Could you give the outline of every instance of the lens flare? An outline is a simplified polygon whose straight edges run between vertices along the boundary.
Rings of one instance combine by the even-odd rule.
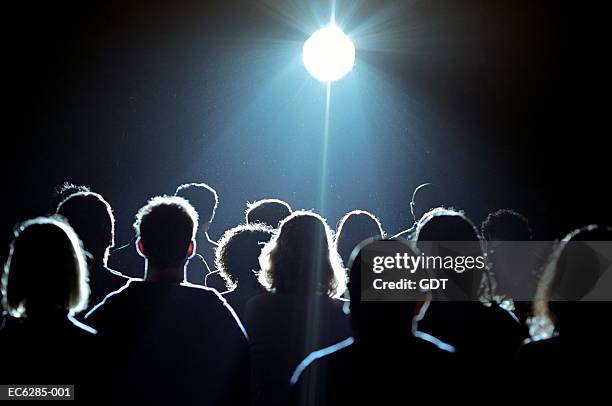
[[[353,67],[355,60],[355,48],[353,43],[349,37],[337,26],[332,25],[316,31],[304,44],[302,58],[306,70],[316,79],[323,82],[331,82],[339,79],[345,76]]]

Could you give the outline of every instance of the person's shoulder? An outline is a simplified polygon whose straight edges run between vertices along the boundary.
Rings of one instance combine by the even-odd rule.
[[[141,285],[144,281],[142,279],[132,278],[128,278],[123,286],[116,290],[111,292],[105,296],[103,300],[94,306],[86,313],[84,318],[87,319],[100,311],[100,309],[109,307],[109,305],[113,303],[126,296],[127,290],[134,290],[134,287]]]
[[[227,302],[220,292],[216,289],[197,284],[190,283],[190,282],[185,281],[180,283],[179,287],[180,286],[182,293],[205,299],[221,301],[223,303]]]
[[[87,339],[91,339],[97,335],[97,330],[90,326],[79,321],[73,317],[69,315],[69,321],[71,324],[71,331],[73,331],[75,335],[83,337]]]
[[[425,350],[428,350],[440,354],[452,354],[456,352],[455,347],[437,338],[432,335],[425,332],[419,331],[415,331],[414,335],[416,339],[416,344]]]
[[[114,269],[105,266],[104,269],[105,270],[111,275],[115,277],[120,281],[127,283],[131,278]]]
[[[296,368],[291,378],[291,384],[296,384],[306,372],[315,368],[320,367],[324,364],[328,364],[334,362],[335,360],[339,360],[341,364],[348,364],[342,359],[350,357],[351,349],[354,342],[354,337],[350,337],[330,346],[313,352],[308,355]]]

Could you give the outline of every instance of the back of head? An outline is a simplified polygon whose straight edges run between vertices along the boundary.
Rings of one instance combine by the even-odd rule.
[[[170,268],[180,266],[188,256],[189,245],[195,237],[198,225],[198,214],[188,201],[183,198],[175,196],[159,196],[153,198],[144,206],[138,212],[134,226],[138,238],[144,249],[143,255],[147,258],[150,265],[160,269]]]
[[[89,187],[82,185],[76,185],[67,181],[61,185],[54,190],[53,197],[52,207],[54,212],[56,211],[60,203],[73,194],[83,192],[91,192],[91,189]]]
[[[583,326],[600,317],[596,315],[586,314],[574,302],[582,300],[596,286],[604,270],[608,268],[610,264],[601,262],[607,260],[598,253],[598,249],[588,242],[605,242],[607,251],[612,237],[612,229],[605,226],[590,225],[573,231],[566,235],[553,250],[544,268],[534,303],[534,315],[544,320],[550,320],[554,322],[557,329],[567,332],[574,331],[579,332]],[[600,322],[591,323],[591,327],[596,327]]]
[[[437,207],[424,214],[417,224],[416,237],[417,241],[481,241],[477,230],[473,223],[461,212],[453,209],[448,209],[441,207]]]
[[[215,252],[215,266],[231,289],[237,286],[254,287],[260,286],[257,280],[257,274],[259,270],[259,258],[264,244],[268,242],[272,236],[274,231],[271,227],[261,224],[250,224],[240,225],[226,231],[218,242],[218,246]]]
[[[263,199],[247,204],[247,209],[245,214],[247,223],[261,223],[276,228],[282,220],[289,216],[293,212],[290,206],[287,202],[277,199]]]
[[[373,257],[367,254],[368,249],[373,249],[377,243],[384,241],[379,238],[373,238],[365,241],[357,247],[351,258],[348,287],[350,298],[351,320],[354,335],[358,340],[387,341],[392,341],[396,338],[401,339],[412,333],[413,324],[417,309],[422,302],[417,301],[399,300],[395,301],[391,300],[369,301],[362,301],[363,281],[369,286],[369,278],[363,276],[363,272],[373,268]],[[385,240],[384,243],[387,247],[384,252],[392,252],[402,254],[406,253],[410,256],[415,256],[414,252],[406,241],[398,240]],[[423,292],[422,300],[426,300],[426,296]]]
[[[487,269],[478,269],[480,275],[475,268],[463,273],[463,261],[469,257],[475,258],[483,255],[481,239],[475,226],[461,211],[439,207],[431,210],[422,217],[417,224],[415,237],[418,249],[427,256],[445,259],[452,258],[455,265],[452,272],[443,269],[429,268],[429,271],[433,273],[432,278],[447,277],[454,285],[442,292],[438,290],[437,294],[441,294],[453,300],[460,300],[464,299],[473,300],[477,299],[478,293],[484,290],[487,294],[492,290],[490,278]],[[436,273],[441,271],[442,275]]]
[[[415,222],[419,221],[426,213],[435,208],[445,206],[451,204],[445,190],[441,188],[437,185],[432,183],[425,183],[420,185],[414,190],[411,205],[411,211]]]
[[[199,216],[201,223],[201,225],[206,227],[213,221],[218,203],[218,196],[216,191],[210,186],[205,183],[189,183],[180,185],[176,190],[175,195],[186,199],[195,209]]]
[[[344,263],[347,264],[353,249],[366,239],[376,237],[384,238],[385,234],[380,223],[379,219],[369,212],[361,210],[353,210],[342,217],[338,224],[337,231],[334,244]]]
[[[105,265],[108,253],[108,249],[114,245],[114,217],[110,206],[101,195],[91,192],[78,192],[68,197],[58,206],[57,213],[67,219],[69,223],[80,238],[83,244],[84,249],[92,255],[95,261],[102,261]]]
[[[42,217],[27,221],[17,226],[15,230],[15,238],[11,245],[9,258],[5,266],[2,280],[3,306],[13,315],[31,317],[42,314],[77,312],[83,310],[87,304],[89,292],[87,284],[87,264],[77,236],[70,226],[57,217]]]
[[[269,290],[275,292],[301,295],[318,294],[324,294],[333,297],[339,297],[345,289],[345,275],[341,260],[332,245],[332,232],[322,217],[312,212],[304,211],[296,211],[282,222],[274,237],[263,249],[260,258],[261,271],[259,275],[259,282]]]
[[[483,222],[481,226],[482,236],[488,241],[530,241],[532,238],[532,232],[527,219],[516,211],[508,209],[501,209],[489,214]]]

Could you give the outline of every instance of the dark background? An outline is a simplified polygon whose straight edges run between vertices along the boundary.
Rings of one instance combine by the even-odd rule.
[[[1,242],[7,248],[13,223],[50,211],[52,189],[65,180],[90,186],[110,200],[117,218],[118,244],[129,239],[133,214],[152,195],[173,192],[178,183],[204,180],[219,190],[221,202],[211,233],[213,238],[241,220],[246,201],[267,197],[285,198],[296,208],[318,208],[319,175],[306,170],[290,171],[292,163],[316,152],[283,150],[258,141],[258,122],[237,125],[245,144],[224,142],[223,134],[247,99],[257,97],[258,85],[274,78],[279,61],[251,76],[245,48],[258,39],[289,39],[299,44],[306,36],[274,12],[274,3],[235,1],[164,2],[160,1],[46,2],[9,6],[5,10],[5,58],[7,95],[2,145],[3,207]],[[364,1],[351,19],[352,25],[388,7],[395,16],[389,30],[416,25],[420,29],[404,46],[419,52],[396,52],[358,51],[357,58],[380,73],[389,85],[434,113],[446,130],[441,132],[427,126],[410,132],[375,131],[381,155],[352,157],[350,141],[330,155],[344,172],[331,165],[329,203],[324,212],[332,225],[348,210],[363,206],[380,216],[386,229],[394,233],[408,224],[411,189],[422,181],[434,181],[454,195],[453,201],[478,223],[490,210],[512,206],[530,217],[538,239],[550,239],[586,223],[612,223],[607,200],[609,116],[606,94],[608,69],[604,62],[609,50],[606,11],[597,6],[555,1],[430,1],[405,2]],[[360,172],[358,159],[372,160],[385,171],[375,174]]]

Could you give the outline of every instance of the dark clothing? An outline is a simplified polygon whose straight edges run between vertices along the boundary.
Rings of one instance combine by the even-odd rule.
[[[289,398],[290,378],[297,365],[311,352],[329,346],[350,336],[350,319],[344,314],[342,301],[319,295],[300,296],[276,293],[257,295],[247,303],[245,322],[250,339],[254,383],[258,404],[286,404]]]
[[[102,265],[93,265],[89,270],[89,280],[90,292],[88,310],[92,308],[103,300],[106,296],[106,295],[119,289],[127,283],[129,279],[128,277],[116,271],[110,269]]]
[[[517,350],[528,334],[527,330],[512,313],[500,307],[495,303],[487,305],[474,301],[466,301],[462,302],[431,302],[425,316],[418,324],[419,330],[427,333],[455,347],[460,362],[466,365],[480,365],[484,368],[492,368],[508,366],[512,365]]]
[[[90,387],[96,383],[92,375],[94,367],[98,367],[95,357],[99,354],[100,346],[95,330],[77,321],[64,313],[22,319],[6,317],[0,329],[1,375],[3,384],[42,384],[75,385],[75,399],[85,399]]]
[[[113,362],[116,379],[121,383],[119,390],[123,393],[130,388],[128,395],[141,402],[149,402],[175,404],[247,404],[250,393],[249,356],[247,339],[241,324],[228,304],[216,291],[195,285],[144,281],[132,279],[125,287],[107,296],[105,300],[87,315],[86,320],[94,326],[109,340],[115,355]]]
[[[108,261],[108,267],[118,270],[122,274],[130,278],[142,278],[144,275],[144,258],[139,255],[136,249],[136,238],[133,238],[130,242],[111,251]]]
[[[265,293],[264,289],[259,284],[259,287],[244,287],[239,284],[234,290],[224,293],[223,292],[223,297],[229,302],[232,307],[236,312],[238,316],[241,320],[245,320],[246,316],[246,310],[248,302],[253,298],[261,294]],[[248,335],[248,329],[247,332]]]
[[[416,335],[393,340],[390,336],[376,343],[361,343],[351,338],[309,355],[296,370],[292,378],[293,387],[292,396],[295,405],[308,406],[379,404],[407,404],[421,398],[431,400],[432,393],[426,390],[440,384],[438,378],[452,376],[453,348],[432,337],[417,332]],[[449,388],[445,380],[444,389]]]

